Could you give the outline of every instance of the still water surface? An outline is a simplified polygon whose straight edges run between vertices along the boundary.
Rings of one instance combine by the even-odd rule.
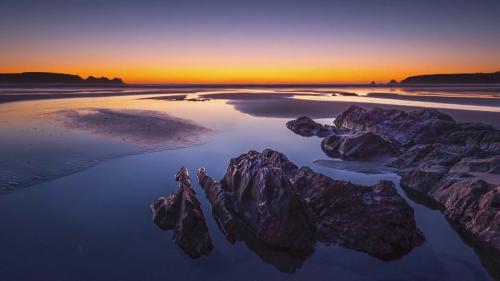
[[[492,280],[478,255],[459,236],[440,213],[412,201],[399,188],[399,177],[393,173],[377,174],[366,174],[316,165],[314,161],[327,158],[320,149],[320,138],[303,138],[292,133],[284,125],[290,118],[271,118],[257,117],[239,112],[224,100],[213,100],[202,102],[148,100],[133,96],[120,97],[86,98],[19,102],[0,105],[0,177],[5,193],[0,195],[0,280],[276,280]],[[208,174],[216,178],[222,177],[231,158],[252,149],[260,151],[266,148],[277,149],[298,165],[305,165],[334,178],[367,185],[383,179],[393,180],[397,184],[399,192],[415,210],[417,225],[424,233],[426,242],[398,261],[384,262],[362,253],[336,246],[317,245],[315,253],[302,264],[289,264],[280,257],[258,254],[241,242],[231,245],[219,231],[211,215],[210,207],[195,179],[193,183],[203,208],[215,248],[209,256],[196,260],[189,259],[170,239],[170,232],[163,232],[152,223],[149,205],[155,198],[166,195],[177,188],[173,175],[183,165],[188,167],[193,175],[200,166],[206,167]],[[121,140],[91,134],[84,131],[62,128],[53,118],[53,112],[73,108],[147,109],[167,112],[172,115],[193,120],[215,131],[199,145],[173,150],[164,150],[160,147],[139,147]],[[333,118],[318,120],[330,124]],[[341,112],[332,112],[332,117]]]

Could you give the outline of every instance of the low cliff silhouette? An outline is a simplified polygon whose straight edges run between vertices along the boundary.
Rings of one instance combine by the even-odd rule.
[[[125,83],[119,78],[110,79],[105,77],[97,78],[90,75],[86,80],[77,75],[56,73],[42,72],[24,72],[22,73],[16,73],[0,74],[0,85],[5,84],[51,84],[64,85],[68,84],[91,85],[122,85]]]
[[[500,83],[500,71],[492,73],[474,73],[452,74],[433,74],[427,75],[411,76],[401,81],[401,84],[483,84]]]

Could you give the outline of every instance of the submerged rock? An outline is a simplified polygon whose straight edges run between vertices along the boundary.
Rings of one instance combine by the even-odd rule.
[[[337,181],[313,171],[306,167],[299,168],[282,154],[276,151],[266,149],[261,153],[251,151],[231,160],[225,176],[219,183],[206,175],[205,169],[200,169],[198,175],[199,181],[212,205],[214,217],[222,231],[230,238],[241,238],[234,232],[238,224],[243,224],[253,235],[270,247],[289,251],[310,252],[316,240],[328,244],[338,244],[344,247],[365,252],[380,259],[390,260],[399,258],[424,241],[423,235],[416,227],[413,210],[397,193],[392,182],[383,181],[371,187],[356,185],[349,182]]]
[[[332,128],[318,123],[306,116],[302,116],[294,120],[288,121],[286,124],[287,128],[299,135],[308,137],[313,136],[326,137],[332,133]]]
[[[160,197],[151,204],[151,210],[153,214],[153,221],[157,226],[163,230],[174,230],[172,238],[179,247],[188,255],[193,258],[198,258],[202,255],[208,255],[213,248],[204,216],[199,203],[192,188],[187,168],[183,168],[176,174],[176,179],[179,183],[179,188],[177,192],[173,192],[168,198]]]

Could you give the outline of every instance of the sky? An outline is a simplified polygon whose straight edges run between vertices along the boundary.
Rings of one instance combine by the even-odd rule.
[[[391,79],[399,80],[411,75],[436,73],[479,72],[500,71],[500,0],[454,1],[354,0],[348,1],[324,0],[210,0],[202,1],[186,0],[140,1],[70,0],[52,1],[0,0],[0,72],[46,71],[98,76],[120,77],[129,83],[345,83],[386,82]]]

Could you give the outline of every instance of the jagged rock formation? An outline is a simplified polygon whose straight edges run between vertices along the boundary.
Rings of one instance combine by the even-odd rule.
[[[192,258],[198,258],[203,255],[208,255],[213,248],[204,216],[199,203],[192,188],[187,168],[183,168],[176,174],[176,179],[179,183],[179,188],[177,192],[172,192],[168,198],[161,197],[154,201],[150,206],[153,216],[153,221],[160,229],[165,230],[173,229],[172,240],[188,255]]]
[[[199,170],[198,179],[212,206],[214,217],[222,231],[231,242],[241,238],[237,231],[241,224],[256,237],[270,247],[295,252],[310,253],[316,240],[328,244],[338,244],[344,247],[364,252],[381,259],[390,260],[399,258],[424,241],[422,233],[416,228],[413,210],[397,193],[392,182],[382,181],[371,187],[356,185],[349,182],[337,181],[318,173],[306,167],[299,168],[282,154],[266,148],[262,153],[251,151],[231,160],[226,174],[220,182],[209,177],[204,169]]]
[[[350,154],[345,152],[358,151],[365,152],[355,154],[357,159],[370,157],[373,150],[385,155],[391,155],[392,150],[384,151],[387,146],[382,139],[400,148],[401,153],[390,165],[396,168],[402,176],[401,185],[410,196],[420,196],[440,208],[451,222],[468,237],[496,251],[500,251],[500,171],[500,131],[486,124],[470,123],[457,123],[453,118],[434,109],[427,109],[408,112],[400,110],[386,110],[378,108],[367,110],[356,106],[352,106],[335,119],[333,133],[340,130],[343,134],[334,134],[322,140],[322,148],[328,156],[350,159]],[[364,141],[354,141],[356,137],[371,134],[371,139]],[[350,145],[346,146],[347,141],[351,141]]]

